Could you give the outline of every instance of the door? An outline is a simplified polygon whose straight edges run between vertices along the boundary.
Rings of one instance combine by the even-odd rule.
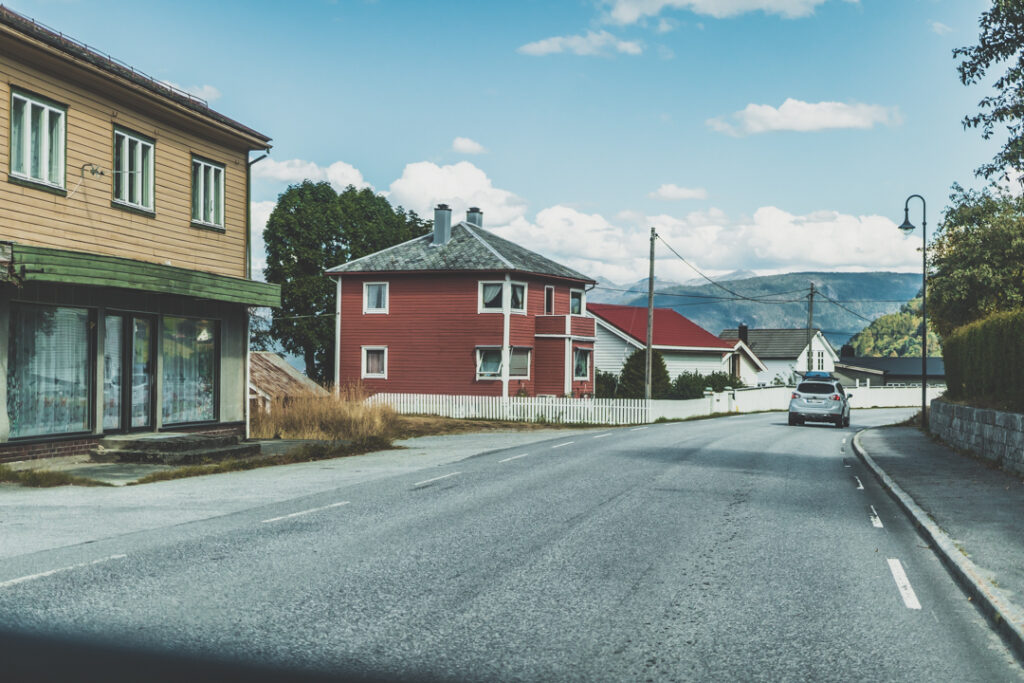
[[[109,314],[105,316],[104,374],[104,396],[103,429],[107,433],[150,428],[154,425],[155,369],[154,356],[154,322],[151,316],[124,314]]]

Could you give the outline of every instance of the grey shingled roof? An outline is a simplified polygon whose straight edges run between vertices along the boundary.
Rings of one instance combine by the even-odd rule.
[[[807,329],[751,329],[747,331],[748,339],[747,345],[760,359],[796,359],[807,346]],[[723,330],[718,336],[723,339],[739,339],[739,332],[736,328]]]
[[[329,269],[326,274],[377,272],[443,271],[515,271],[553,276],[587,282],[595,282],[592,278],[564,266],[506,239],[501,238],[477,226],[462,222],[452,227],[450,241],[443,246],[433,247],[433,235],[429,234]]]

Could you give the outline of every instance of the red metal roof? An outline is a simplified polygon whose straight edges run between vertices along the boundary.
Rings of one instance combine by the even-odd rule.
[[[666,308],[654,308],[654,346],[715,348],[725,350],[732,350],[736,344],[719,338],[673,310]],[[588,303],[587,311],[593,314],[641,343],[646,345],[647,335],[647,309],[643,307]]]

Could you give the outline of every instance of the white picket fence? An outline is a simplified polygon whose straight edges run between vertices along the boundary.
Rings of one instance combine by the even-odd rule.
[[[642,399],[581,399],[550,397],[499,397],[380,393],[368,398],[370,402],[387,404],[401,414],[425,414],[464,419],[484,419],[571,424],[607,424],[611,425],[640,424],[650,422],[650,404]]]
[[[786,411],[793,387],[762,387],[712,393],[702,398],[689,400],[585,399],[550,397],[495,397],[381,393],[368,398],[369,402],[387,404],[401,414],[422,414],[464,419],[482,419],[570,424],[602,424],[611,425],[644,424],[661,419],[675,420],[725,413],[747,413],[776,410]],[[851,408],[904,407],[920,407],[921,388],[860,386],[849,388]],[[928,387],[928,401],[944,393],[944,387]]]

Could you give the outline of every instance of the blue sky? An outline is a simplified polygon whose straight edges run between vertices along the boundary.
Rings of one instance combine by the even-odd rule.
[[[649,226],[693,263],[713,275],[741,268],[766,273],[802,270],[919,270],[919,233],[907,240],[896,229],[906,195],[920,192],[929,202],[929,231],[936,227],[953,182],[978,187],[972,171],[998,149],[959,122],[988,90],[959,85],[951,49],[975,43],[983,0],[606,0],[483,2],[431,0],[242,1],[141,3],[116,0],[12,0],[7,6],[154,76],[206,96],[213,108],[274,138],[271,157],[254,167],[253,216],[258,230],[282,190],[305,177],[368,186],[427,216],[438,201],[448,201],[460,216],[471,203],[483,208],[486,227],[595,277],[626,283],[645,277]],[[658,249],[658,276],[681,280],[696,276],[665,249]]]

